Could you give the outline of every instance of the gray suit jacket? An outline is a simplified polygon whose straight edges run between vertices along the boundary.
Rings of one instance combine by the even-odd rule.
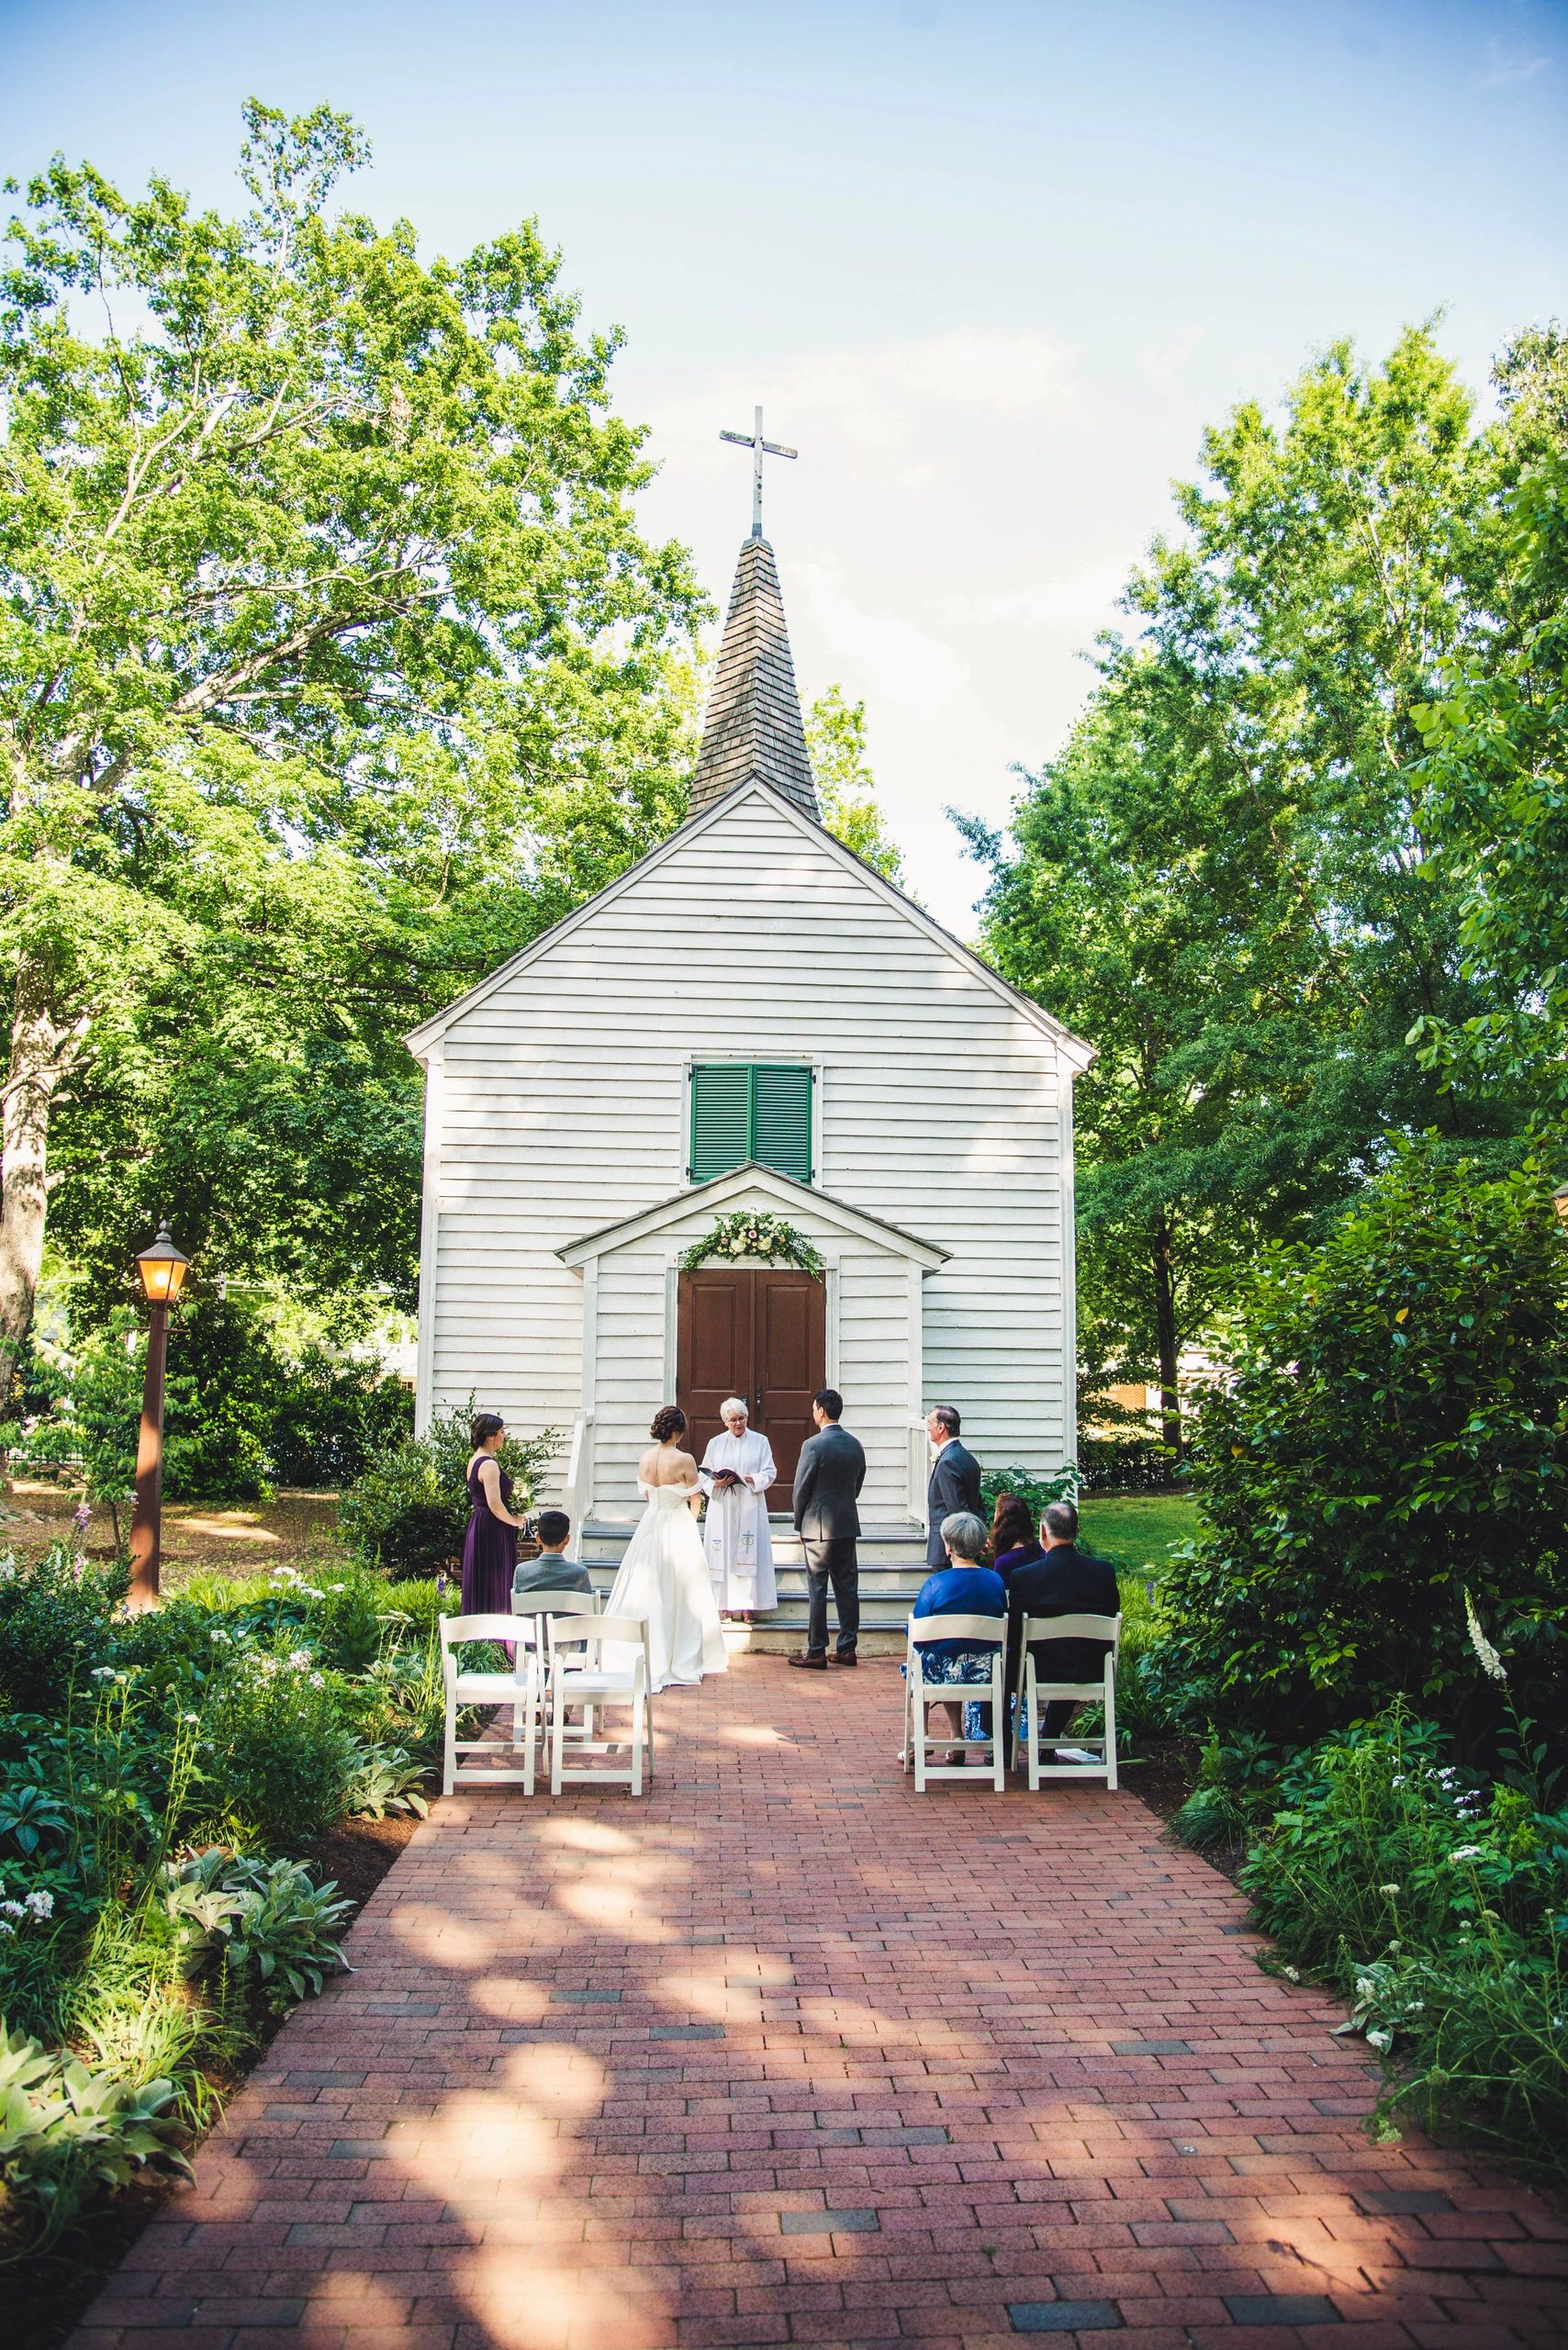
[[[866,1456],[860,1442],[837,1424],[831,1424],[808,1439],[801,1449],[793,1485],[792,1510],[794,1528],[810,1539],[856,1538],[861,1532],[857,1503],[866,1474]]]
[[[940,1568],[947,1556],[939,1533],[945,1517],[962,1511],[984,1517],[980,1494],[980,1472],[979,1462],[957,1438],[944,1448],[934,1461],[928,1489],[928,1567]]]

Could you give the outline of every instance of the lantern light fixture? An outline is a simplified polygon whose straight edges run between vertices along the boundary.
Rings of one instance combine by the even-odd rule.
[[[137,1256],[136,1262],[145,1299],[152,1304],[173,1304],[178,1299],[190,1261],[172,1240],[167,1221],[161,1222],[153,1243]]]

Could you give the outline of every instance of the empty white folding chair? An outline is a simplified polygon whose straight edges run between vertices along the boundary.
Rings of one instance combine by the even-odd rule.
[[[512,1615],[532,1619],[534,1643],[540,1657],[540,1693],[539,1734],[543,1740],[549,1736],[550,1662],[544,1627],[551,1615],[597,1614],[600,1604],[599,1594],[568,1589],[534,1589],[511,1595]],[[589,1705],[584,1709],[581,1723],[567,1724],[567,1740],[593,1735],[593,1708]]]
[[[1003,1791],[1005,1781],[1005,1617],[953,1613],[909,1619],[905,1673],[905,1731],[902,1762],[906,1769],[913,1755],[915,1789],[923,1793],[929,1778],[955,1778],[976,1784],[978,1773],[964,1765],[931,1763],[926,1758],[933,1748],[990,1750],[986,1757],[994,1791]],[[993,1646],[988,1679],[961,1684],[924,1681],[922,1671],[922,1649],[935,1642],[954,1639]],[[928,1718],[931,1706],[973,1701],[991,1704],[991,1730],[989,1737],[931,1737]]]
[[[1014,1766],[1026,1760],[1029,1788],[1036,1791],[1044,1779],[1102,1778],[1111,1791],[1118,1787],[1115,1715],[1115,1674],[1122,1616],[1075,1614],[1028,1617],[1023,1622],[1016,1683],[1017,1709],[1014,1752]],[[1051,1681],[1037,1676],[1031,1643],[1071,1639],[1107,1641],[1102,1676],[1089,1682]],[[1095,1702],[1103,1702],[1103,1721],[1101,1732],[1086,1736],[1073,1729],[1047,1738],[1042,1730],[1045,1708],[1057,1701]],[[1097,1759],[1070,1762],[1041,1761],[1042,1749],[1053,1751],[1068,1736],[1079,1750],[1098,1751]]]
[[[535,1627],[505,1614],[442,1617],[440,1624],[445,1699],[443,1793],[450,1796],[457,1785],[520,1785],[532,1796],[534,1783],[534,1749],[538,1734],[541,1681],[541,1654]],[[511,1713],[511,1739],[457,1740],[457,1713],[469,1707],[508,1707]],[[478,1642],[511,1643],[515,1659],[510,1668],[462,1672],[454,1651],[462,1645]],[[459,1768],[457,1756],[482,1751],[521,1753],[522,1768]]]
[[[644,1618],[556,1615],[546,1619],[551,1731],[551,1793],[557,1796],[565,1784],[627,1785],[634,1796],[643,1793],[644,1766],[651,1781],[654,1765],[654,1729],[647,1626]],[[600,1716],[597,1738],[575,1740],[568,1750],[566,1713],[568,1705],[597,1707]],[[566,1768],[567,1751],[577,1757],[627,1751],[626,1768]],[[624,1710],[631,1716],[624,1736],[611,1733],[606,1716]],[[610,1660],[602,1652],[609,1647],[624,1652]]]

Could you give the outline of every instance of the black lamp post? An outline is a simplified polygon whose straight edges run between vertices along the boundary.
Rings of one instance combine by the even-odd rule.
[[[154,1242],[136,1259],[143,1293],[151,1307],[147,1362],[136,1467],[134,1507],[130,1535],[129,1605],[135,1609],[154,1606],[159,1594],[162,1438],[168,1316],[170,1306],[178,1299],[189,1261],[174,1244],[165,1220],[160,1225]]]

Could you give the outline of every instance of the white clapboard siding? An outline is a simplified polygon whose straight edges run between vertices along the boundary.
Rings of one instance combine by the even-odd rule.
[[[688,1069],[695,1059],[808,1060],[820,1072],[818,1190],[949,1254],[920,1284],[924,1354],[915,1375],[908,1259],[838,1229],[821,1240],[836,1267],[832,1360],[874,1465],[875,1506],[903,1507],[912,1398],[958,1403],[980,1454],[1041,1471],[1057,1467],[1073,1444],[1070,1052],[1029,1013],[907,913],[819,832],[757,789],[662,850],[431,1035],[420,1381],[421,1414],[474,1394],[525,1429],[593,1412],[597,1496],[625,1505],[635,1454],[668,1382],[667,1284],[675,1226],[599,1259],[593,1395],[582,1395],[584,1276],[554,1252],[687,1190]]]

